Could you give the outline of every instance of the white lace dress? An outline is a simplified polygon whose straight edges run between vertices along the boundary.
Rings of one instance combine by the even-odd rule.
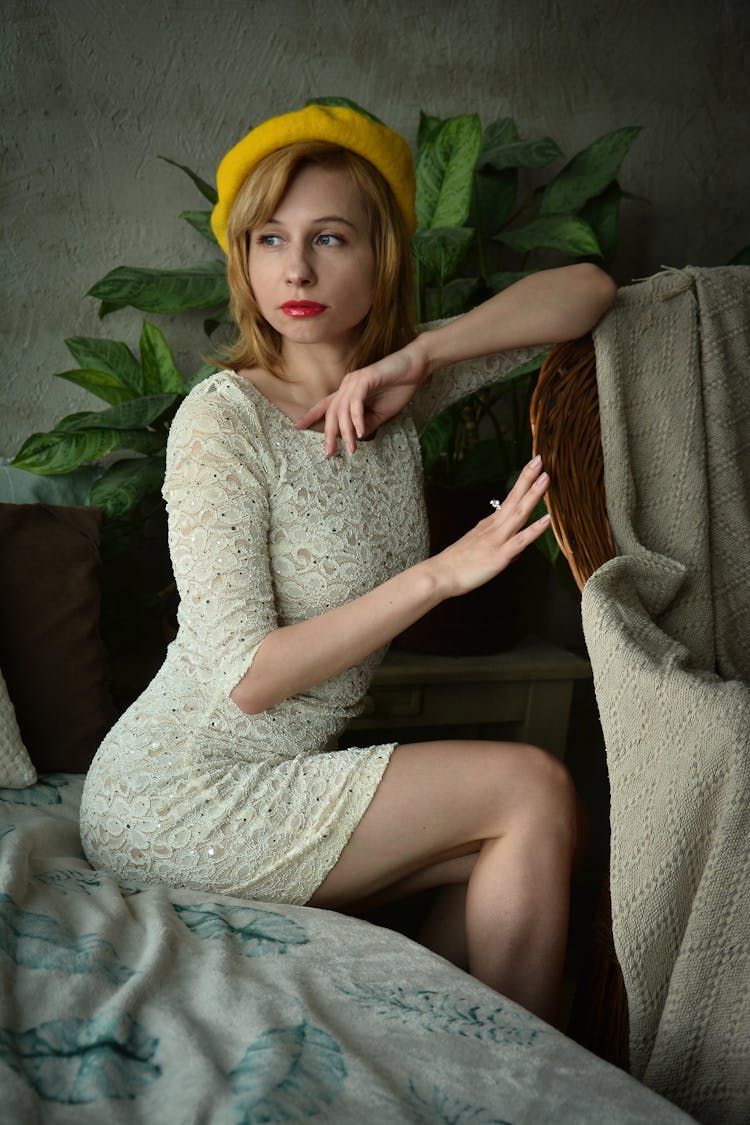
[[[357,597],[425,556],[427,539],[417,427],[467,392],[497,379],[541,349],[508,352],[443,369],[422,387],[408,410],[386,424],[351,457],[345,451],[326,459],[322,433],[299,430],[243,377],[224,371],[208,378],[189,394],[175,417],[170,433],[164,493],[168,505],[170,550],[180,597],[178,633],[156,678],[106,736],[87,775],[81,807],[81,836],[90,863],[128,879],[296,904],[305,903],[332,868],[373,797],[395,744],[337,750],[338,738],[359,710],[384,649],[338,676],[255,715],[244,715],[229,698],[265,636],[278,626],[295,623]]]

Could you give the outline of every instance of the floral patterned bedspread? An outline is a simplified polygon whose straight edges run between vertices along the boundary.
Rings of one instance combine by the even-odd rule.
[[[120,884],[110,874],[92,870],[83,857],[76,825],[82,778],[54,773],[25,790],[0,789],[0,1118],[16,1124],[37,1123],[180,1125],[317,1121],[345,1125],[402,1123],[468,1125],[519,1125],[532,1122],[583,1123],[688,1122],[680,1111],[523,1010],[399,934],[331,912],[244,901],[183,890]]]

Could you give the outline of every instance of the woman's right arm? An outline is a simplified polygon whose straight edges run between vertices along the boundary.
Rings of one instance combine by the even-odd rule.
[[[360,663],[443,600],[466,592],[490,580],[545,529],[546,520],[525,526],[547,485],[540,465],[529,465],[502,506],[449,548],[397,575],[358,598],[319,615],[289,626],[278,625],[268,554],[269,515],[266,481],[275,471],[260,424],[255,434],[222,394],[208,386],[181,406],[170,431],[165,490],[169,513],[170,552],[180,596],[180,629],[192,634],[215,673],[217,694],[228,695],[245,714],[259,713]]]
[[[532,511],[546,491],[548,481],[539,462],[528,464],[501,508],[444,551],[408,569],[351,602],[297,624],[278,628],[264,638],[249,669],[230,693],[234,702],[244,713],[256,714],[361,662],[442,601],[480,586],[500,572],[548,527],[548,516],[526,527]]]

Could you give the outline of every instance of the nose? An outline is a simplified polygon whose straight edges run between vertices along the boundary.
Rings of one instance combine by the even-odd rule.
[[[287,261],[287,284],[291,286],[309,286],[314,282],[315,276],[311,261],[304,244],[291,245]]]

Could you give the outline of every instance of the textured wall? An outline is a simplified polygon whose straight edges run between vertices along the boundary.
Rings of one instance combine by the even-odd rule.
[[[747,127],[750,20],[744,0],[715,0],[711,5],[690,0],[429,0],[201,0],[5,0],[0,58],[6,130],[2,186],[6,292],[1,317],[0,454],[11,455],[31,431],[48,428],[66,411],[93,407],[95,400],[50,375],[71,365],[63,337],[82,333],[137,341],[141,315],[125,310],[99,324],[95,302],[83,294],[115,264],[176,265],[204,257],[205,243],[176,215],[203,202],[182,174],[157,159],[168,154],[211,178],[218,158],[255,120],[301,104],[310,94],[343,93],[361,102],[414,140],[419,108],[440,115],[478,110],[485,122],[511,113],[527,137],[549,132],[568,154],[619,125],[645,126],[624,167],[622,180],[641,199],[627,204],[616,274],[622,283],[668,264],[722,264],[750,239]],[[203,343],[199,315],[189,330],[160,319],[186,369],[192,369]]]

